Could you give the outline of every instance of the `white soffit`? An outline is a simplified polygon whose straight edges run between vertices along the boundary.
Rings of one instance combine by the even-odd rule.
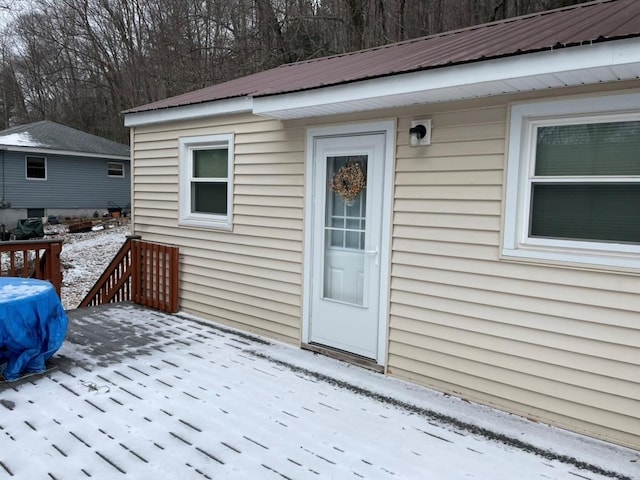
[[[279,119],[289,119],[345,113],[492,96],[505,94],[636,79],[640,78],[640,38],[633,38],[515,56],[374,79],[295,93],[253,98],[253,112],[262,116]]]

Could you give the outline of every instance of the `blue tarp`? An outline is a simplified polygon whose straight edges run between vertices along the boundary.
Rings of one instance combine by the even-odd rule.
[[[46,369],[45,362],[61,347],[66,335],[68,321],[66,313],[54,288],[49,282],[39,280],[7,277],[0,277],[0,372],[7,381],[17,380],[24,373],[42,372]]]

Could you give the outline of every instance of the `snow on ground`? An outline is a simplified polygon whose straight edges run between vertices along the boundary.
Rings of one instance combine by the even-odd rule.
[[[130,233],[130,226],[127,218],[116,221],[109,221],[95,227],[95,231],[80,233],[68,233],[67,225],[48,225],[44,228],[48,238],[64,238],[61,258],[63,269],[62,302],[65,309],[72,309],[78,306],[117,253]]]

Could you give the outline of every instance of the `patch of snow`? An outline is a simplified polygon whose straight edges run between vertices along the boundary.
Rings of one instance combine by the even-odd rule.
[[[11,283],[0,282],[0,302],[10,301],[37,295],[52,288],[50,283],[29,279],[15,280],[17,279],[10,279]]]
[[[23,132],[21,133],[16,133],[0,136],[0,144],[8,146],[16,146],[39,147],[44,147],[48,146],[35,141],[31,135],[27,132]]]
[[[131,232],[127,219],[117,222],[108,222],[101,224],[102,228],[83,233],[69,233],[66,225],[48,225],[44,228],[48,238],[64,238],[61,256],[61,260],[63,267],[62,302],[65,309],[72,309],[77,307],[105,270],[125,242],[127,237]]]

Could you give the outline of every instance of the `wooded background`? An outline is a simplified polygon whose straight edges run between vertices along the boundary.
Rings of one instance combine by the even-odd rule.
[[[583,2],[586,0],[41,0],[25,3],[19,12],[15,3],[2,3],[4,23],[0,38],[0,129],[44,119],[51,120],[127,144],[129,132],[124,127],[121,112],[126,109],[291,62],[357,50],[459,28]]]

